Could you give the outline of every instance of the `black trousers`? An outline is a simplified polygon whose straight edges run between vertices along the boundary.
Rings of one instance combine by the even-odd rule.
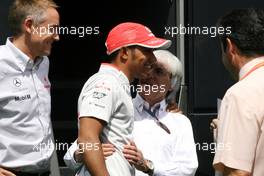
[[[48,171],[49,172],[39,173],[32,173],[24,172],[16,171],[8,169],[9,171],[13,173],[17,176],[50,176],[50,172]]]

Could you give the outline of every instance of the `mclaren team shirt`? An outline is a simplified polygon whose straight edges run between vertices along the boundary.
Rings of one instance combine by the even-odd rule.
[[[14,46],[10,39],[7,39],[6,45],[0,46],[0,167],[10,168],[26,172],[39,172],[49,170],[49,161],[54,149],[52,138],[50,116],[50,83],[48,77],[49,62],[47,57],[38,58],[35,62]]]
[[[132,101],[132,98],[130,94],[130,86],[128,78],[121,71],[114,67],[108,64],[102,64],[99,70],[99,72],[94,75],[87,81],[82,90],[78,102],[78,109],[79,117],[86,117],[88,116],[97,118],[106,122],[107,124],[104,128],[101,136],[101,142],[104,143],[108,142],[112,143],[115,147],[117,152],[110,156],[105,160],[108,172],[112,176],[127,176],[134,175],[134,169],[128,162],[124,157],[122,153],[123,147],[126,144],[131,140],[131,136],[133,127],[133,117],[134,113]],[[89,174],[84,165],[78,174],[79,175],[89,175]]]

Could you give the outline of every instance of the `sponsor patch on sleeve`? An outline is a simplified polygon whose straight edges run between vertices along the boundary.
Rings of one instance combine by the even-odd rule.
[[[98,99],[100,99],[106,96],[106,93],[95,91],[94,93],[93,91],[93,96],[91,97]]]

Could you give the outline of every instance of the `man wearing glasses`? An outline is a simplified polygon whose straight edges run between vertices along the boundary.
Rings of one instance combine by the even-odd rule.
[[[177,90],[179,86],[182,73],[181,63],[176,57],[169,52],[164,50],[158,50],[153,52],[157,59],[157,64],[148,78],[139,80],[139,86],[143,87],[147,85],[151,85],[150,92],[142,89],[144,91],[139,91],[136,97],[133,101],[135,112],[135,119],[133,133],[134,141],[137,146],[133,144],[125,146],[123,153],[130,163],[137,163],[139,166],[137,166],[136,176],[144,176],[148,174],[158,176],[170,175],[177,176],[189,176],[194,175],[198,165],[191,123],[187,117],[179,113],[167,112],[166,109],[167,105],[166,98],[170,93]],[[148,168],[141,167],[140,168],[140,163],[143,167],[145,162]],[[137,171],[139,170],[144,172]]]

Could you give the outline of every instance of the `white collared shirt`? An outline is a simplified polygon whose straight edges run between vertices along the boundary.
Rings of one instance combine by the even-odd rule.
[[[145,158],[151,160],[154,164],[154,176],[190,176],[194,175],[196,170],[198,166],[196,151],[191,123],[187,117],[181,114],[177,113],[172,113],[166,112],[166,105],[165,100],[160,102],[160,109],[156,115],[159,120],[167,126],[171,133],[172,134],[168,134],[164,129],[157,125],[153,117],[144,110],[143,111],[143,106],[149,107],[147,102],[138,94],[134,100],[133,100],[135,115],[133,134],[134,140],[137,146],[137,148],[141,150]],[[136,176],[147,176],[147,174],[136,170]],[[157,105],[156,103],[152,108],[153,110]]]
[[[52,132],[50,118],[50,83],[48,78],[49,62],[48,58],[46,57],[39,58],[35,63],[21,51],[13,45],[9,38],[5,45],[0,46],[0,166],[16,169],[20,171],[31,172],[36,172],[48,170],[50,158],[54,150],[54,148],[51,136]]]
[[[222,169],[222,164],[228,167],[249,172],[254,176],[264,176],[264,171],[263,167],[264,159],[264,105],[264,66],[260,67],[252,72],[244,78],[243,77],[253,68],[257,65],[264,62],[264,57],[251,60],[240,69],[239,76],[241,80],[228,89],[223,99],[218,117],[219,121],[218,126],[217,142],[219,146],[216,151],[213,165],[219,168],[216,168],[221,171]]]
[[[134,113],[131,95],[130,94],[130,84],[128,79],[123,72],[112,66],[108,64],[102,64],[98,72],[88,79],[83,88],[79,97],[78,104],[78,111],[79,117],[94,117],[103,120],[108,124],[104,127],[101,137],[100,135],[101,142],[105,143],[109,142],[113,144],[117,150],[114,154],[110,156],[105,160],[107,169],[110,175],[117,176],[127,176],[134,175],[134,169],[128,162],[124,157],[122,153],[123,147],[126,144],[130,141],[133,127],[133,117]],[[90,175],[86,169],[84,165],[80,171],[78,175]]]

